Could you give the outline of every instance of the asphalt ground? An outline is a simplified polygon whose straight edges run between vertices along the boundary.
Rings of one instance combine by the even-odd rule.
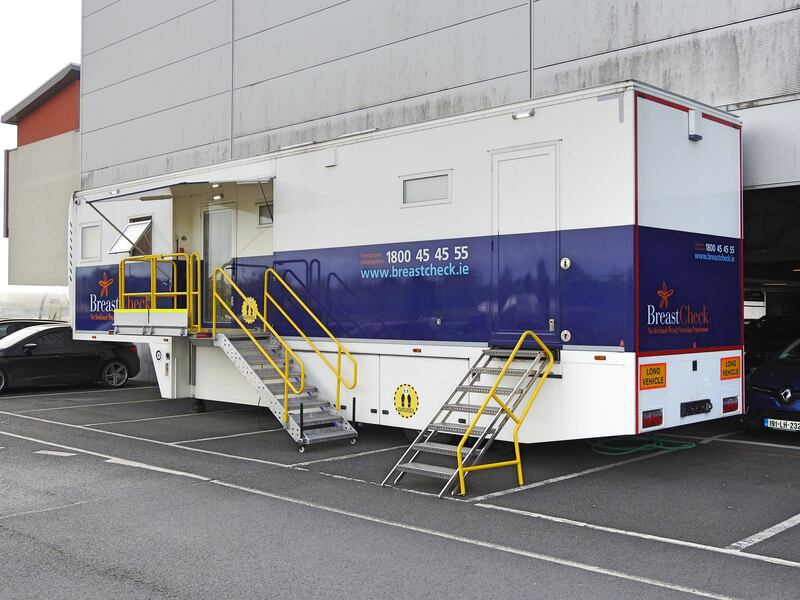
[[[188,400],[161,400],[157,388],[140,386],[111,391],[94,388],[15,392],[0,398],[0,598],[188,598],[560,598],[800,598],[800,434],[744,431],[734,419],[661,432],[663,440],[694,442],[694,448],[608,456],[595,454],[585,440],[524,447],[525,486],[518,488],[513,468],[471,473],[466,498],[437,499],[437,481],[407,476],[393,489],[378,485],[408,444],[401,431],[372,426],[360,427],[358,444],[336,443],[300,452],[271,415],[243,406],[207,402],[208,412],[192,413]]]

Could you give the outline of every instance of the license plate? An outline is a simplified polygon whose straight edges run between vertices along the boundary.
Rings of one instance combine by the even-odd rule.
[[[800,421],[793,421],[778,419],[774,419],[766,418],[762,421],[765,427],[769,428],[792,431],[800,431]]]

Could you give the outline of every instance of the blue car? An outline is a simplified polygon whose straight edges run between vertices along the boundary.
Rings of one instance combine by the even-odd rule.
[[[765,428],[800,432],[800,337],[785,347],[776,357],[762,364],[752,373],[746,395],[747,413],[744,421],[751,425]]]

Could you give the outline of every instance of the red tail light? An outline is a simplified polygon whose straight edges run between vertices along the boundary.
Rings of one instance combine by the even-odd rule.
[[[739,403],[739,398],[735,396],[736,397],[729,397],[723,398],[723,403],[722,412],[725,413],[734,412],[738,409]]]
[[[642,429],[647,428],[663,425],[663,418],[662,409],[657,410],[645,411],[642,414]]]
[[[138,353],[138,347],[135,345],[130,345],[129,348],[130,351],[134,353]]]

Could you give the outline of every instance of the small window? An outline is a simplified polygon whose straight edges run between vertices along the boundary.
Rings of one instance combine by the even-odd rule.
[[[403,204],[406,205],[426,203],[441,203],[450,201],[450,178],[449,174],[440,174],[436,175],[424,176],[403,179]]]
[[[273,209],[274,207],[273,202],[270,201],[265,204],[258,205],[258,222],[259,226],[272,225],[274,221],[273,220]]]
[[[108,252],[110,254],[131,253],[132,251],[134,255],[152,254],[151,228],[152,222],[151,217],[138,217],[136,218],[131,218],[120,236],[114,242]]]
[[[81,227],[81,260],[96,260],[100,258],[101,234],[100,225],[92,225]]]

